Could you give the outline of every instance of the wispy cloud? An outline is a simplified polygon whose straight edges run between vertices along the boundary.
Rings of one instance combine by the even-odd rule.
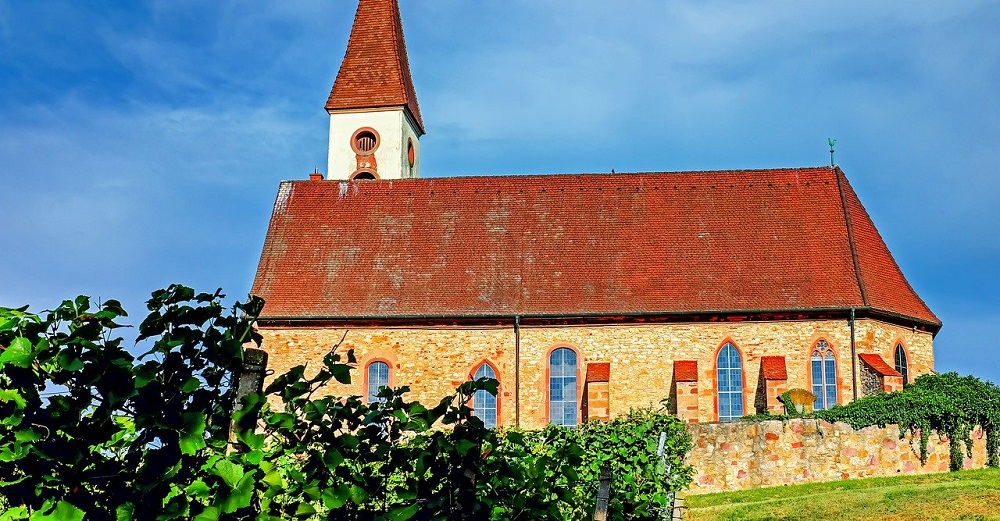
[[[308,158],[321,156],[322,118],[311,131],[280,106],[244,107],[212,107],[177,109],[133,104],[118,112],[89,106],[77,99],[68,99],[59,105],[23,108],[15,123],[0,124],[0,169],[9,197],[4,210],[11,218],[7,236],[17,253],[0,257],[0,305],[19,305],[32,296],[57,300],[67,292],[104,294],[118,287],[124,293],[133,293],[135,281],[123,280],[122,275],[158,270],[163,284],[187,278],[210,279],[233,290],[248,286],[278,178],[301,177],[317,162]],[[218,263],[246,266],[230,275]]]
[[[1000,36],[1000,13],[989,0],[896,2],[690,1],[518,0],[491,2],[401,0],[401,7],[419,99],[428,131],[421,148],[424,174],[737,168],[824,164],[827,136],[839,139],[837,156],[909,278],[934,309],[968,300],[984,311],[968,323],[942,312],[949,322],[939,338],[942,356],[957,356],[959,345],[979,345],[984,317],[997,311],[1000,212],[1000,177],[993,174],[1000,133]],[[177,280],[202,286],[222,285],[235,294],[249,286],[278,180],[303,177],[313,166],[325,164],[327,121],[322,107],[343,54],[356,3],[311,0],[297,2],[161,0],[128,3],[0,2],[0,175],[4,182],[11,254],[0,256],[0,305],[47,302],[82,292],[139,299],[153,287]]]

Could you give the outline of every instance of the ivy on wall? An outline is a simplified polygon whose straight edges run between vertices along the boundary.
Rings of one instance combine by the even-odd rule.
[[[971,455],[972,446],[971,431],[978,426],[985,433],[988,465],[992,467],[1000,467],[1000,387],[972,376],[962,376],[953,372],[941,374],[924,374],[900,391],[872,395],[847,404],[799,416],[787,392],[781,398],[790,414],[786,416],[757,415],[746,419],[778,419],[794,417],[810,417],[833,422],[844,422],[856,429],[873,426],[899,425],[901,434],[919,435],[921,461],[926,462],[928,440],[933,432],[950,440],[950,469],[962,470],[964,458]]]

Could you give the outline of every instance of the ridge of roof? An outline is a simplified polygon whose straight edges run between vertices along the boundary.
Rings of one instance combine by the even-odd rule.
[[[833,172],[829,166],[818,166],[816,167],[798,167],[776,168],[707,170],[611,172],[551,173],[528,173],[452,175],[436,177],[428,176],[413,178],[368,180],[360,181],[362,185],[391,185],[400,183],[407,184],[426,184],[488,180],[513,180],[517,182],[530,182],[534,180],[555,180],[560,178],[574,180],[593,178],[624,180],[644,177],[665,176],[733,175],[754,176],[768,174],[812,173],[819,172]],[[282,180],[282,183],[313,183],[318,182],[305,179]],[[332,183],[347,183],[356,181],[329,179],[324,179],[320,182]]]
[[[855,275],[862,301],[865,307],[869,307],[869,302],[859,261],[857,247],[854,235],[852,222],[847,199],[844,188],[844,183],[846,183],[846,177],[839,167],[833,167],[837,182],[844,217],[847,231],[847,237],[854,267]]]
[[[370,109],[393,107],[402,107],[407,111],[421,133],[425,132],[410,71],[403,32],[398,0],[360,0],[358,5],[344,58],[326,104],[327,111]]]

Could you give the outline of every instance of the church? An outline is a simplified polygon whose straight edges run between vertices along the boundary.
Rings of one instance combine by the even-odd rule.
[[[607,418],[661,402],[685,422],[727,421],[758,412],[783,410],[778,396],[797,387],[814,393],[816,410],[894,389],[934,369],[933,340],[942,323],[908,283],[843,171],[835,166],[750,170],[433,178],[420,176],[420,138],[426,133],[409,67],[397,0],[360,0],[344,58],[325,106],[330,120],[328,171],[279,185],[252,291],[267,300],[258,324],[272,368],[279,373],[301,363],[316,366],[337,343],[341,353],[353,348],[359,363],[351,384],[332,387],[328,392],[374,400],[380,386],[410,386],[410,398],[434,404],[467,379],[489,376],[500,381],[497,397],[481,392],[472,401],[476,414],[488,424],[532,428]]]

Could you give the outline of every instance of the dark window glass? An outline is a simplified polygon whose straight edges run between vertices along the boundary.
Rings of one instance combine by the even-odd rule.
[[[903,377],[903,381],[904,385],[909,383],[908,372],[908,363],[906,353],[902,345],[897,343],[894,359],[895,363],[895,368]]]
[[[812,354],[811,361],[812,383],[812,391],[815,396],[814,410],[822,410],[832,407],[837,404],[836,363],[832,350],[825,340],[819,340]]]
[[[387,363],[378,361],[369,364],[367,372],[368,381],[367,390],[368,403],[384,402],[384,399],[377,396],[380,389],[389,385],[389,367]]]
[[[473,397],[473,408],[475,416],[481,419],[487,428],[491,428],[497,426],[497,397],[484,390],[477,390]],[[484,363],[479,366],[474,375],[474,379],[487,378],[497,379],[496,374],[490,365]]]
[[[573,426],[577,425],[577,355],[572,349],[564,348],[558,348],[551,353],[549,360],[549,412],[550,422],[558,425]]]
[[[742,362],[739,352],[731,343],[727,343],[719,353],[717,360],[717,379],[718,413],[719,421],[725,421],[738,419],[743,416],[743,389]]]

